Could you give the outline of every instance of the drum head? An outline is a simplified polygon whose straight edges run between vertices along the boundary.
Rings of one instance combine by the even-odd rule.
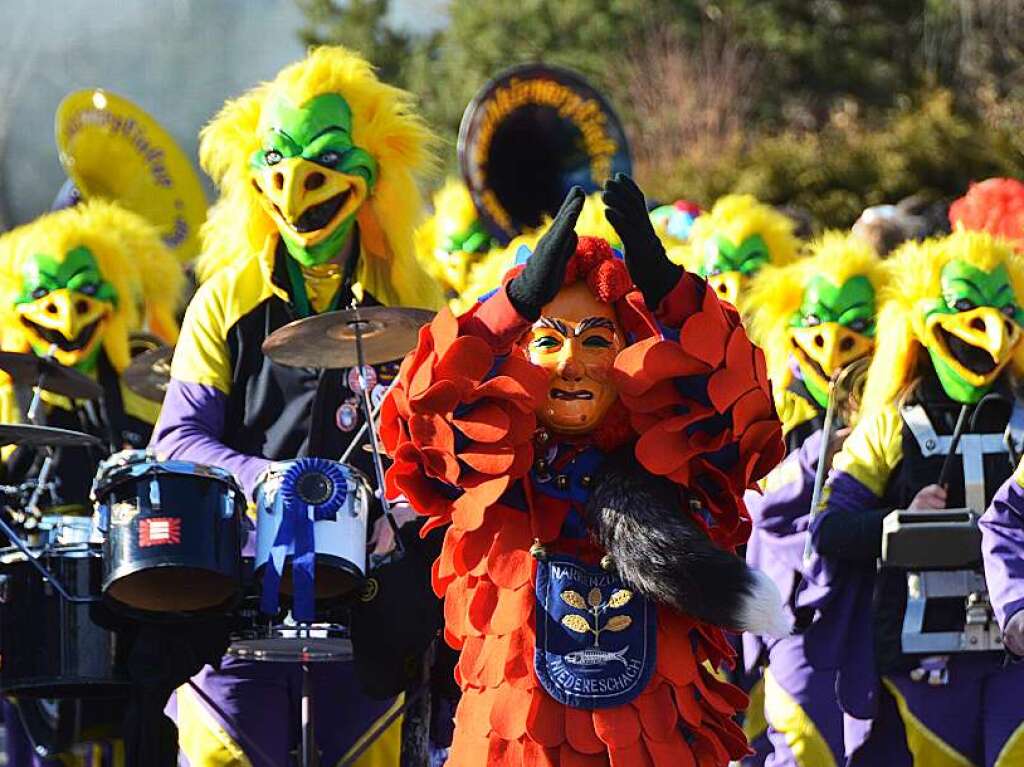
[[[148,612],[163,613],[181,613],[211,610],[225,606],[236,597],[238,589],[237,580],[205,569],[185,567],[153,567],[126,575],[110,583],[104,595],[127,607]]]
[[[351,660],[353,656],[352,644],[345,627],[329,624],[314,624],[307,626],[277,626],[270,628],[263,636],[233,642],[228,650],[228,654],[234,657],[256,661],[289,663],[302,662],[338,662]]]
[[[352,563],[339,557],[317,554],[314,578],[316,600],[337,599],[353,593],[363,582],[364,576]],[[280,593],[291,596],[294,592],[292,577],[292,565],[290,556],[285,562],[279,588]],[[261,582],[265,567],[261,567],[258,571],[257,575]]]

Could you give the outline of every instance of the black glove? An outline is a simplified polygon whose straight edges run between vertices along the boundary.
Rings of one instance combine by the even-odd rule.
[[[506,289],[510,301],[521,316],[532,322],[538,318],[543,307],[553,299],[562,287],[567,263],[575,252],[578,240],[574,227],[583,207],[585,196],[581,187],[574,186],[570,190],[547,232],[541,238],[521,273],[510,281]]]
[[[655,310],[665,296],[675,287],[684,270],[670,261],[649,217],[643,192],[629,176],[620,173],[606,182],[602,200],[606,206],[605,217],[620,236],[623,246],[626,264],[631,278],[642,294],[649,309]]]

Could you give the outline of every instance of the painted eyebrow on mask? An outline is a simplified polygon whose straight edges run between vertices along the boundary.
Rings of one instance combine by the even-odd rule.
[[[576,335],[578,336],[593,328],[603,328],[615,333],[615,325],[610,319],[603,317],[588,317],[581,321],[576,330]]]
[[[543,327],[554,329],[564,336],[569,337],[573,334],[566,324],[559,319],[546,316],[541,316],[538,323]]]
[[[589,317],[582,320],[576,328],[575,333],[560,319],[546,316],[542,316],[539,320],[539,324],[544,327],[548,327],[557,331],[566,337],[579,336],[585,332],[593,328],[603,328],[615,333],[615,325],[610,319],[603,317]]]

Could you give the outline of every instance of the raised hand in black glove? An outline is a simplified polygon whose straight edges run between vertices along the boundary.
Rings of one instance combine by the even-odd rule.
[[[578,240],[574,227],[583,207],[585,196],[581,188],[575,185],[570,190],[547,232],[540,239],[521,273],[508,283],[506,290],[509,299],[519,314],[527,320],[534,321],[538,318],[543,307],[551,301],[561,289],[568,261],[575,252]]]
[[[620,173],[606,182],[602,198],[606,208],[606,218],[621,238],[627,268],[634,283],[641,292],[649,309],[655,310],[662,300],[676,285],[684,270],[669,260],[649,218],[644,194],[628,175]]]

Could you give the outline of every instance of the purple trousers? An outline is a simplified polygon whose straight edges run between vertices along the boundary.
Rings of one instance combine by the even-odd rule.
[[[178,724],[182,766],[194,767],[229,763],[227,756],[244,752],[253,767],[278,767],[289,763],[289,753],[299,745],[302,674],[299,664],[260,662],[225,657],[219,669],[207,666],[192,679],[192,684],[179,689],[167,712]],[[387,714],[396,702],[371,700],[362,694],[351,662],[312,664],[314,730],[322,764],[335,765],[362,736]],[[395,745],[385,738],[372,748]],[[396,733],[401,721],[399,717],[388,733]]]
[[[884,764],[905,767],[911,765],[954,765],[967,763],[983,767],[1007,767],[1024,763],[1024,664],[1004,665],[1002,655],[994,653],[952,655],[948,660],[949,684],[934,686],[924,681],[913,681],[908,673],[885,676],[878,714],[858,765]]]
[[[769,650],[769,672],[772,682],[766,682],[766,714],[769,726],[768,734],[772,747],[772,753],[765,763],[766,767],[813,767],[809,762],[824,749],[830,752],[835,765],[844,765],[844,715],[836,700],[834,671],[813,669],[808,662],[804,650],[804,636],[796,635],[775,642]],[[780,696],[772,693],[771,683],[777,684],[789,699],[781,705]],[[814,743],[808,742],[812,730],[817,732]]]

